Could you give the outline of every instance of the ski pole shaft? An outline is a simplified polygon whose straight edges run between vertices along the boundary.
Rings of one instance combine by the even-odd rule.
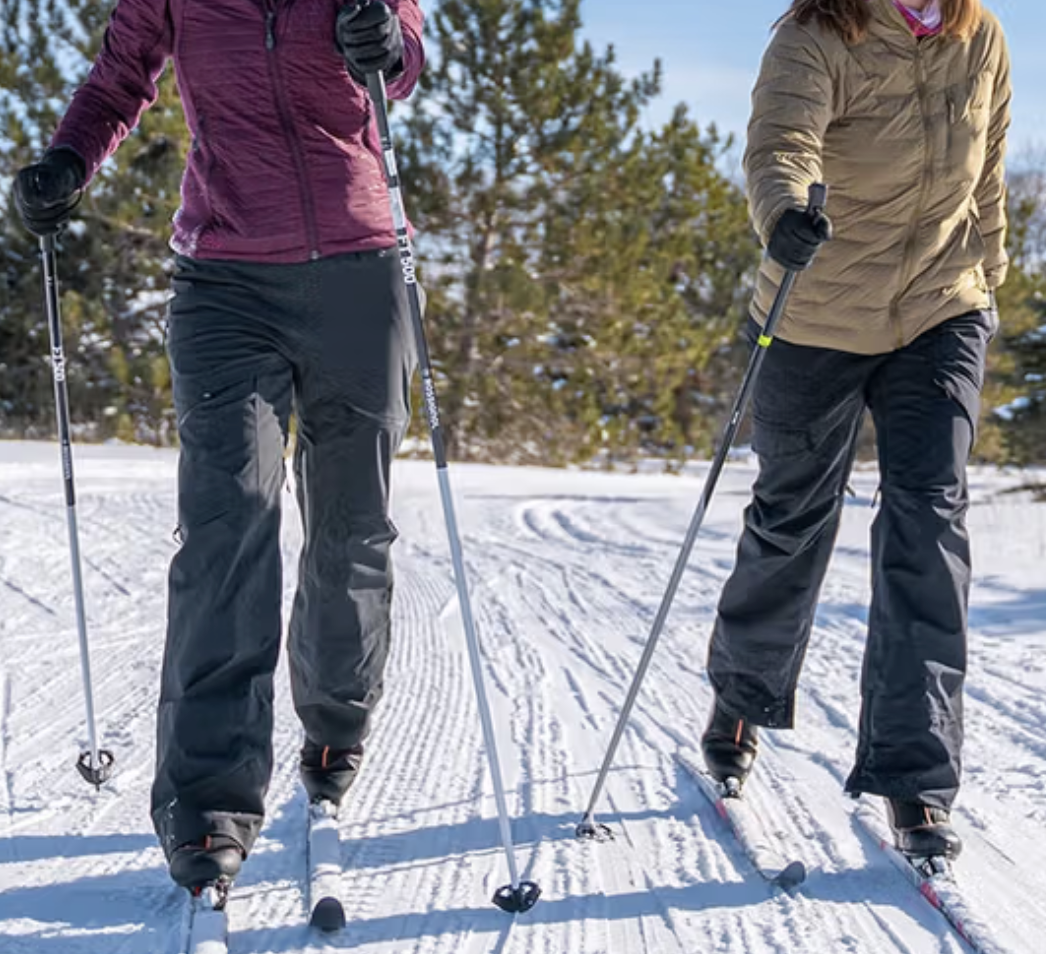
[[[477,701],[499,817],[499,826],[512,884],[497,891],[494,902],[504,910],[515,913],[527,910],[538,900],[540,889],[531,882],[521,882],[517,866],[492,716],[486,692],[477,630],[469,596],[464,559],[449,477],[442,426],[435,385],[435,377],[423,321],[421,296],[416,276],[416,264],[405,211],[388,114],[384,76],[380,72],[367,75],[367,86],[375,111],[384,159],[390,203],[403,276],[406,288],[419,361],[425,410],[430,432],[458,596]]]
[[[49,329],[57,424],[61,453],[76,621],[79,639],[81,671],[85,700],[89,749],[81,755],[77,765],[82,776],[97,787],[108,778],[112,760],[111,753],[99,750],[94,706],[79,539],[71,442],[71,431],[65,360],[59,301],[55,245],[54,236],[42,236],[40,242],[45,292],[45,303]]]
[[[617,723],[582,820],[577,829],[579,837],[596,838],[609,837],[609,830],[604,826],[597,827],[594,821],[595,810],[646,674],[648,670],[723,468],[743,418],[750,395],[798,275],[796,271],[788,270],[785,274],[740,386],[726,427],[680,551]],[[809,189],[808,211],[812,213],[823,211],[827,197],[827,188],[821,184],[814,184]]]

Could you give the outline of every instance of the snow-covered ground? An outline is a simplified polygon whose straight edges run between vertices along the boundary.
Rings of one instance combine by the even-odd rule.
[[[840,787],[855,744],[858,681],[868,589],[867,542],[876,476],[857,474],[803,678],[798,732],[770,734],[751,786],[787,856],[804,859],[812,873],[798,896],[776,895],[760,881],[675,756],[695,748],[712,697],[702,667],[716,598],[728,570],[752,471],[743,461],[728,466],[608,785],[603,817],[619,834],[610,845],[579,844],[573,834],[699,492],[703,467],[682,478],[475,467],[452,468],[522,869],[545,890],[535,910],[514,920],[490,905],[490,893],[507,880],[454,592],[433,466],[405,461],[394,477],[398,542],[395,648],[386,697],[363,775],[342,818],[348,929],[334,938],[318,938],[305,926],[305,802],[294,772],[299,738],[284,674],[279,681],[275,774],[264,834],[235,889],[231,952],[261,954],[343,949],[374,954],[692,954],[696,952],[960,952],[966,948],[855,825]],[[44,444],[0,443],[0,951],[4,954],[175,954],[183,932],[183,896],[168,880],[147,813],[168,562],[173,550],[175,454],[132,448],[78,448],[76,456],[91,641],[100,729],[118,761],[112,782],[95,794],[72,767],[85,735],[57,449]],[[965,785],[955,817],[968,843],[958,873],[1007,952],[1042,954],[1046,941],[1046,506],[1002,491],[1022,478],[979,470],[973,477],[976,558]],[[290,598],[299,531],[288,496],[285,540]]]

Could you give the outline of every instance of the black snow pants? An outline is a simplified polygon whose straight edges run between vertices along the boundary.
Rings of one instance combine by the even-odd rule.
[[[760,464],[733,572],[723,591],[709,652],[709,676],[724,709],[759,726],[791,728],[795,694],[821,587],[837,534],[844,495],[865,410],[871,411],[878,443],[881,504],[872,529],[872,596],[862,679],[862,706],[856,762],[846,789],[950,808],[960,783],[970,550],[965,524],[968,501],[966,466],[974,439],[987,346],[995,330],[995,315],[976,311],[941,324],[902,349],[883,355],[867,356],[773,342],[753,394],[753,446]]]
[[[389,646],[392,579],[389,551],[397,532],[388,515],[390,465],[408,425],[410,382],[417,361],[407,299],[396,250],[339,255],[303,264],[268,264],[178,259],[169,313],[168,346],[180,441],[178,513],[181,546],[170,567],[168,625],[159,708],[157,762],[152,797],[152,817],[165,852],[215,833],[229,834],[249,851],[262,824],[264,799],[272,770],[273,678],[281,643],[282,566],[280,536],[280,499],[285,482],[284,455],[292,409],[297,423],[293,469],[305,535],[287,645],[294,702],[308,739],[319,745],[346,749],[362,741],[381,691]]]

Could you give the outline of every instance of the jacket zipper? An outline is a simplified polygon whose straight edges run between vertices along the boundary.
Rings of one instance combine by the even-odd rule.
[[[280,122],[295,166],[306,229],[310,258],[314,260],[320,257],[318,232],[313,197],[308,184],[305,161],[293,124],[283,80],[283,73],[276,47],[276,25],[278,9],[278,0],[264,0],[265,26],[265,44],[268,56],[269,75],[275,89]]]
[[[917,77],[917,92],[922,120],[924,160],[917,199],[903,250],[900,278],[897,292],[890,304],[890,320],[893,327],[897,349],[904,347],[905,343],[899,303],[909,280],[915,248],[927,190],[931,175],[932,151],[930,147],[928,111],[926,100],[926,86],[921,45],[916,45],[915,62]]]

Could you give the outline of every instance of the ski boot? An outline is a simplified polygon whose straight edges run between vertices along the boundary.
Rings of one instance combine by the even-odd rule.
[[[949,811],[920,804],[891,799],[887,799],[887,813],[896,849],[910,859],[923,859],[942,858],[950,862],[960,855],[962,848],[962,840],[951,825]]]
[[[709,774],[732,794],[738,794],[753,766],[757,754],[758,742],[756,727],[747,721],[731,714],[721,707],[717,699],[707,727],[702,737],[702,751]]]
[[[189,890],[197,898],[208,888],[213,888],[222,901],[240,870],[245,857],[243,847],[233,838],[222,833],[204,837],[201,842],[181,845],[172,853],[169,864],[170,875],[177,884]]]
[[[335,749],[317,745],[307,739],[301,751],[300,772],[302,781],[312,803],[326,801],[338,806],[355,780],[363,758],[363,746],[359,745],[346,749]]]

